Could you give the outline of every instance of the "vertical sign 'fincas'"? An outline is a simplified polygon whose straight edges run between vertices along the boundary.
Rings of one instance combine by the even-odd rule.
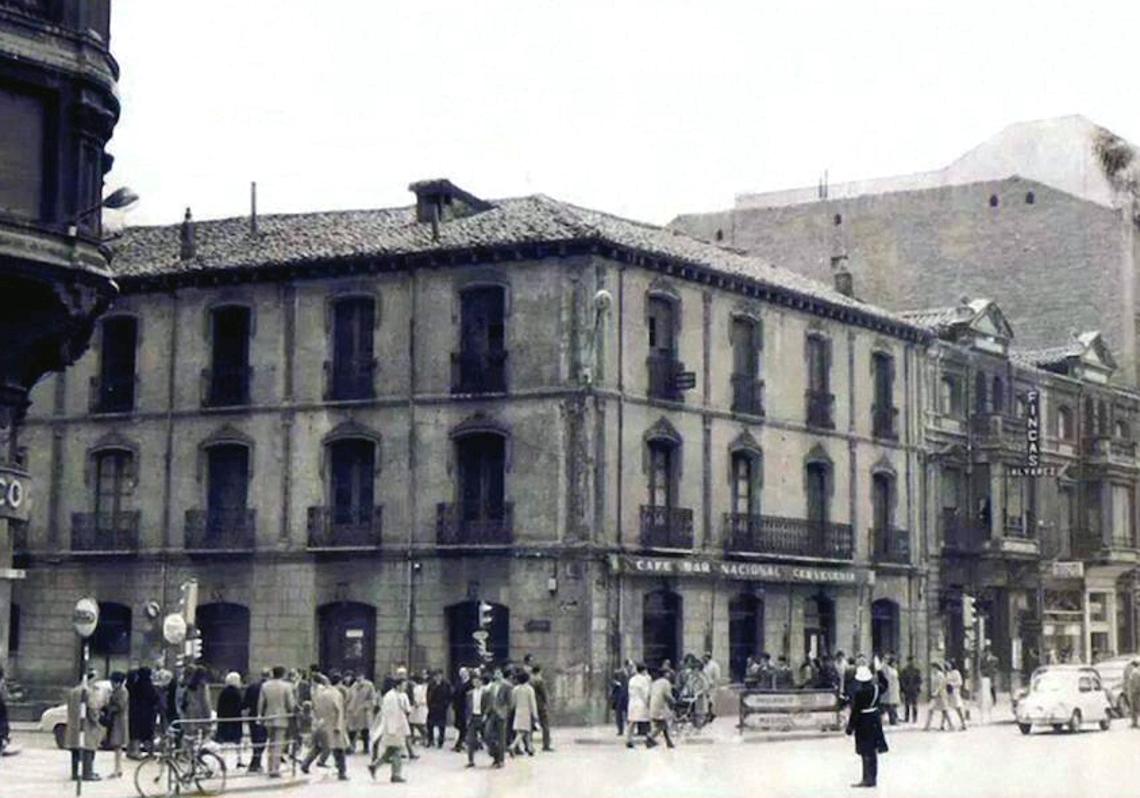
[[[1027,457],[1026,466],[1031,469],[1040,468],[1040,395],[1036,389],[1030,389],[1026,395],[1026,433]]]

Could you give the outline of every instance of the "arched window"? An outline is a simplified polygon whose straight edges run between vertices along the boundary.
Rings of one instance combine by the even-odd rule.
[[[1107,403],[1103,400],[1099,400],[1097,410],[1097,434],[1101,436],[1108,436],[1109,427]]]
[[[762,600],[752,593],[740,593],[729,601],[729,669],[734,682],[744,681],[747,659],[756,656],[764,649],[764,605]]]
[[[831,471],[830,464],[821,460],[814,460],[806,463],[806,501],[807,519],[813,527],[823,527],[830,521],[830,487]]]
[[[250,468],[250,451],[246,445],[239,443],[217,443],[206,448],[207,481],[206,510],[202,527],[195,531],[202,539],[187,543],[187,548],[208,549],[241,549],[253,547],[254,530],[252,513],[248,508]]]
[[[1057,416],[1058,422],[1057,434],[1060,439],[1066,441],[1071,441],[1074,437],[1074,429],[1072,408],[1064,405],[1058,406],[1058,412]]]
[[[984,373],[978,372],[975,378],[975,413],[980,414],[986,414],[989,410],[989,406],[987,400],[987,380]]]
[[[991,400],[992,406],[992,410],[995,414],[1003,412],[1004,408],[1004,385],[1001,377],[995,375],[992,381]]]
[[[317,613],[319,633],[320,665],[325,674],[334,669],[342,672],[351,671],[357,675],[364,675],[371,680],[374,676],[376,609],[372,605],[355,602],[342,601],[320,606]]]
[[[111,602],[99,602],[99,622],[90,640],[90,652],[93,662],[105,676],[116,670],[126,672],[129,668],[131,650],[132,616],[131,608],[122,604]]]
[[[871,613],[872,649],[874,654],[884,658],[890,654],[898,654],[900,641],[900,616],[898,603],[886,598],[877,600],[872,603]]]
[[[440,542],[455,544],[502,544],[510,542],[512,533],[512,507],[505,499],[506,437],[498,432],[487,430],[467,433],[455,438],[456,485],[457,501],[454,505],[442,505],[440,512]]]
[[[961,390],[958,379],[953,375],[944,375],[941,379],[941,413],[953,417],[960,417],[962,413],[962,403]]]
[[[657,668],[666,660],[677,666],[680,660],[682,635],[682,596],[666,589],[659,589],[645,594],[643,601],[643,661],[652,668]]]
[[[202,663],[217,677],[222,677],[232,670],[242,674],[249,674],[250,622],[250,613],[248,608],[240,604],[224,602],[201,604],[196,610],[196,625],[202,636]]]
[[[374,506],[374,486],[376,462],[376,446],[372,440],[357,438],[347,438],[333,441],[329,444],[330,484],[331,515],[333,530],[342,530],[351,536],[351,530],[371,530]]]
[[[92,454],[94,492],[91,513],[77,513],[73,515],[72,536],[72,550],[77,551],[135,551],[138,546],[138,514],[133,508],[133,493],[136,481],[136,466],[133,452],[127,449],[108,448],[98,450]]]
[[[761,515],[760,468],[761,461],[759,452],[741,449],[731,453],[732,482],[731,486],[732,502],[732,513],[738,516],[755,517]]]

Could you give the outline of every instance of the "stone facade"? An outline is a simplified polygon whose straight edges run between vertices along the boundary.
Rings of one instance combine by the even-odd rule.
[[[657,659],[710,649],[726,667],[765,649],[798,665],[807,654],[871,649],[875,643],[925,660],[928,618],[923,609],[921,354],[927,335],[919,326],[790,277],[788,286],[735,269],[733,254],[674,234],[606,218],[604,225],[628,225],[629,236],[662,235],[663,246],[693,248],[688,260],[618,242],[627,227],[610,228],[599,238],[496,246],[462,254],[430,243],[393,262],[380,256],[321,263],[319,258],[290,271],[228,268],[235,262],[214,254],[209,265],[172,261],[164,248],[124,255],[123,293],[91,349],[72,371],[43,382],[28,427],[29,468],[53,488],[36,504],[22,556],[29,578],[16,589],[24,634],[10,661],[22,680],[62,683],[75,672],[77,646],[63,605],[94,593],[121,625],[129,612],[126,642],[104,644],[103,666],[122,666],[153,653],[155,631],[141,612],[148,600],[170,609],[190,576],[197,579],[207,660],[241,665],[346,665],[381,673],[398,663],[454,669],[470,657],[470,602],[487,601],[494,606],[491,646],[502,657],[532,654],[549,669],[559,715],[569,720],[599,719],[606,712],[608,674],[625,656]],[[365,543],[318,542],[310,525],[314,509],[333,504],[331,448],[337,440],[366,440],[376,447],[369,530]],[[206,509],[214,493],[209,453],[218,446],[246,451],[253,540],[192,547],[187,512]],[[345,401],[328,398],[328,362],[334,359],[334,303],[346,297],[371,297],[374,309],[372,397]],[[494,390],[457,390],[455,363],[462,365],[466,292],[480,287],[501,287],[504,383]],[[212,309],[249,307],[249,401],[231,407],[209,407],[205,383],[216,351]],[[455,522],[442,505],[464,505],[471,466],[459,449],[471,435],[502,439],[503,505],[509,509],[489,527]],[[100,549],[80,531],[100,489],[98,454],[109,450],[126,453],[135,463],[127,478],[122,511],[137,519],[137,536]],[[91,397],[104,373],[104,334],[115,318],[134,317],[137,331],[134,406],[106,413]],[[808,337],[825,342],[830,382],[824,388],[830,420],[807,423]],[[406,224],[417,235],[457,236],[468,224],[510,215],[510,203]],[[664,381],[651,363],[651,317],[665,302],[676,342]],[[753,325],[746,392],[733,391],[739,361],[732,344],[735,319]],[[885,550],[872,528],[876,520],[872,485],[884,486]],[[661,453],[668,449],[668,498],[650,493]],[[747,503],[733,491],[734,463],[749,462]],[[220,233],[212,221],[195,227],[201,254]],[[177,231],[135,231],[177,249]],[[673,575],[645,574],[630,563],[665,563]],[[818,501],[809,499],[809,473],[820,475]],[[724,572],[723,566],[768,565],[770,570]],[[875,364],[891,364],[876,395]],[[877,402],[891,421],[874,421]]]

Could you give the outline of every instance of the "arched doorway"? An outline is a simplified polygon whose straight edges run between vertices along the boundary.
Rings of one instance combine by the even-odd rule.
[[[196,613],[196,624],[202,636],[202,664],[212,671],[215,678],[224,678],[225,674],[232,671],[248,675],[249,669],[250,613],[244,605],[225,602],[215,602],[198,606]]]
[[[319,650],[319,663],[323,672],[337,670],[341,672],[350,671],[358,675],[366,675],[371,681],[374,677],[376,610],[372,605],[355,602],[342,601],[323,605],[318,608]]]
[[[804,605],[804,657],[808,659],[819,657],[824,658],[832,655],[835,639],[835,612],[834,601],[825,595],[817,594],[806,599]]]
[[[753,594],[743,593],[729,600],[729,666],[731,675],[734,681],[743,682],[748,658],[759,654],[763,647],[764,619],[764,609],[763,602]]]
[[[129,669],[131,647],[132,615],[131,608],[122,604],[111,602],[99,602],[99,622],[90,639],[90,664],[106,676],[115,670],[125,672]]]
[[[643,601],[643,661],[651,668],[657,667],[666,659],[670,660],[674,667],[678,667],[680,660],[680,645],[682,638],[682,596],[666,589],[659,589],[645,594]]]
[[[873,601],[871,608],[872,652],[884,657],[889,653],[898,654],[900,637],[899,628],[899,608],[897,603],[886,598]]]
[[[454,678],[461,666],[473,666],[488,662],[503,662],[509,659],[510,610],[506,605],[489,602],[491,619],[485,644],[488,659],[481,656],[475,634],[479,629],[479,600],[471,600],[448,606],[445,611],[448,630],[449,652],[449,670]]]

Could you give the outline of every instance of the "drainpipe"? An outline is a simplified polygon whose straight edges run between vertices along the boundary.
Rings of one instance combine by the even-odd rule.
[[[408,349],[409,361],[408,413],[409,419],[408,452],[409,475],[408,492],[409,521],[407,525],[406,555],[408,604],[407,613],[406,664],[411,669],[415,643],[415,620],[416,614],[415,577],[420,565],[414,560],[415,529],[418,522],[418,496],[416,474],[416,453],[417,447],[415,394],[417,373],[415,348],[418,290],[418,272],[413,268],[410,273],[411,310],[409,321]],[[437,217],[433,209],[433,229],[437,224]]]

